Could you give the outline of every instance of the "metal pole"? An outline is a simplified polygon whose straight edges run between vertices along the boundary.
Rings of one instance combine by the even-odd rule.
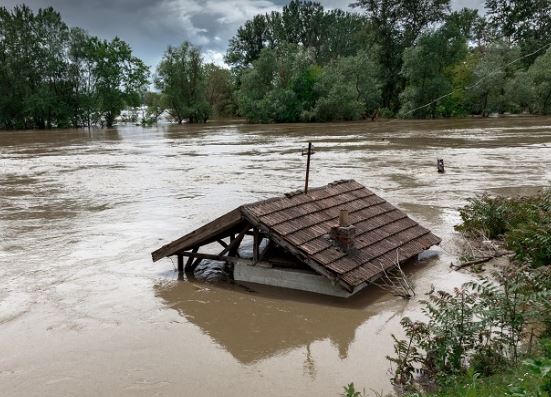
[[[311,154],[312,144],[310,141],[308,145],[307,160],[306,174],[305,181],[305,186],[304,193],[307,194],[308,190],[309,177],[310,167],[310,162]]]

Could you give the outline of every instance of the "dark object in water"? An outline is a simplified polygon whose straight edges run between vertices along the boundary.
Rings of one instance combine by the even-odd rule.
[[[444,161],[443,159],[437,159],[437,167],[438,173],[443,173],[445,172]]]

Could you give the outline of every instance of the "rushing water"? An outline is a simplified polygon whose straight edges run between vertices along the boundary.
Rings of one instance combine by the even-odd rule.
[[[215,124],[156,128],[122,127],[110,130],[0,132],[0,394],[12,396],[73,395],[85,396],[114,395],[267,396],[336,395],[351,381],[361,388],[390,391],[386,354],[392,353],[391,333],[399,331],[399,319],[406,315],[419,318],[419,301],[432,285],[446,290],[468,279],[469,275],[449,270],[454,250],[453,225],[458,222],[457,208],[469,197],[483,192],[520,194],[551,184],[551,119],[537,118],[448,121],[278,125]],[[299,152],[310,139],[317,149],[312,161],[311,186],[323,185],[334,180],[354,178],[404,210],[444,239],[439,256],[407,268],[416,285],[417,298],[407,302],[374,287],[346,301],[297,292],[261,287],[178,281],[169,258],[153,265],[149,252],[235,207],[302,187],[305,160]],[[436,158],[445,159],[446,174],[436,173]]]

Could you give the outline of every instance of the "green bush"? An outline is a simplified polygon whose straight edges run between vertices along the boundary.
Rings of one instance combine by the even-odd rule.
[[[447,384],[456,377],[461,377],[468,373],[469,369],[481,375],[488,376],[502,371],[505,366],[518,364],[527,347],[523,342],[528,335],[528,326],[551,320],[551,268],[545,267],[537,269],[511,266],[495,272],[479,281],[466,283],[460,288],[455,288],[451,293],[440,291],[430,293],[428,301],[422,301],[423,306],[422,311],[427,315],[427,322],[412,321],[406,317],[401,322],[406,338],[400,341],[393,334],[395,355],[388,358],[394,366],[394,374],[393,383],[400,386],[414,387],[417,373],[422,373],[425,381],[430,380],[441,386]]]
[[[465,233],[468,237],[504,240],[505,247],[515,252],[516,259],[529,263],[536,267],[551,264],[551,195],[550,190],[534,196],[513,198],[483,196],[479,198],[469,200],[469,204],[460,210],[460,214],[462,221],[461,225],[456,226],[456,230]]]

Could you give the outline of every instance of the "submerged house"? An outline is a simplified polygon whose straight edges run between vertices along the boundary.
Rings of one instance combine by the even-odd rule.
[[[344,297],[349,297],[365,287],[389,270],[409,260],[416,258],[421,252],[441,242],[439,238],[410,218],[406,214],[354,180],[344,180],[331,183],[323,187],[289,193],[283,196],[243,205],[186,235],[160,248],[152,253],[153,262],[168,256],[178,256],[178,271],[184,272],[184,257],[186,271],[191,271],[203,260],[223,261],[227,264],[235,280],[296,289]],[[239,248],[246,238],[252,239],[252,258],[247,258],[239,256]],[[212,253],[212,244],[220,245],[219,253]],[[202,252],[208,247],[210,252]]]

